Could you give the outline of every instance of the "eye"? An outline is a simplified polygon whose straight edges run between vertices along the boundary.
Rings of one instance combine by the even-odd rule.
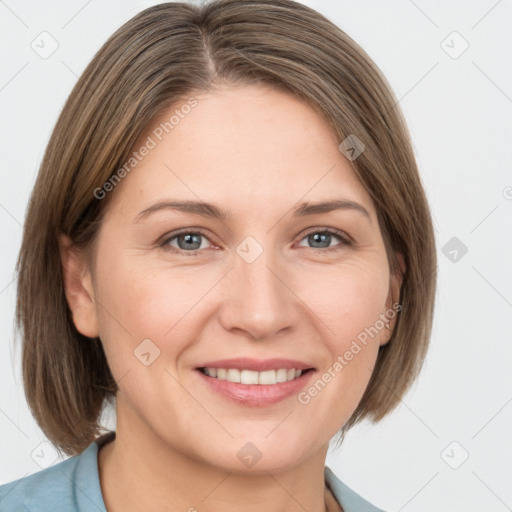
[[[178,253],[183,252],[190,253],[186,255],[198,256],[202,250],[208,248],[206,241],[210,243],[205,234],[201,231],[184,230],[183,231],[166,236],[159,244],[163,249],[172,249],[172,251]]]
[[[311,249],[319,250],[323,252],[337,251],[351,245],[351,241],[347,234],[340,231],[328,228],[320,230],[317,229],[308,233],[302,240],[305,240],[312,245]],[[333,239],[337,239],[341,242],[332,246],[331,243]]]

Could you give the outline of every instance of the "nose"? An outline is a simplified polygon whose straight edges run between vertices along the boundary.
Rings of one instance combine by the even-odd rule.
[[[234,266],[224,284],[225,288],[224,298],[220,311],[220,319],[223,326],[227,331],[242,333],[259,340],[268,339],[292,330],[300,316],[299,306],[300,300],[293,292],[293,284],[290,279],[290,273],[276,264],[276,260],[270,257],[270,251],[265,251],[254,261],[250,263],[236,255]]]

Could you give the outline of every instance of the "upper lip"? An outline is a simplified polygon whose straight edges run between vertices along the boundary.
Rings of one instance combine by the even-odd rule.
[[[295,360],[280,358],[275,358],[263,360],[259,360],[251,358],[233,358],[206,362],[196,367],[199,368],[213,368],[236,369],[244,369],[261,372],[262,371],[284,369],[297,369],[301,370],[312,369],[312,365]]]

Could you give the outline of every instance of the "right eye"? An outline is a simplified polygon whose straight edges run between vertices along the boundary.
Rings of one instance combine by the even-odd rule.
[[[162,241],[159,243],[160,247],[171,250],[171,252],[186,254],[192,256],[199,256],[201,252],[207,248],[204,242],[209,240],[202,231],[182,230],[181,231],[172,233],[164,237]]]

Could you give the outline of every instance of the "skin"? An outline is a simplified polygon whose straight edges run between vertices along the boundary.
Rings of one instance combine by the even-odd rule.
[[[99,231],[91,263],[62,236],[62,257],[67,297],[77,329],[88,337],[100,336],[114,377],[118,383],[116,439],[100,450],[99,467],[102,491],[108,512],[192,510],[207,511],[324,511],[328,501],[324,486],[324,467],[329,441],[340,429],[358,405],[374,367],[379,346],[389,341],[394,321],[376,336],[305,406],[294,396],[267,407],[246,407],[225,399],[205,385],[194,368],[203,361],[244,356],[262,359],[281,357],[302,360],[316,369],[307,386],[318,380],[348,348],[360,332],[373,325],[399,295],[400,279],[391,273],[374,205],[346,159],[339,151],[337,137],[315,111],[295,97],[258,85],[238,87],[223,85],[209,93],[193,94],[199,103],[116,187]],[[169,200],[205,200],[231,212],[225,221],[163,208],[136,222],[138,214],[156,203]],[[295,218],[291,211],[301,202],[326,201],[332,199],[350,200],[365,208],[368,216],[353,208]],[[162,246],[158,243],[181,228],[205,230],[195,249],[180,248],[178,236]],[[235,250],[248,235],[254,238],[264,251],[253,263],[246,262]],[[133,353],[143,339],[151,339],[161,354],[147,367]],[[236,453],[248,442],[252,442],[263,456],[251,469],[240,462]],[[319,241],[307,236],[327,228],[338,229],[353,240],[349,245],[335,235]],[[153,129],[172,114],[174,107],[153,122],[133,148],[139,149]]]

